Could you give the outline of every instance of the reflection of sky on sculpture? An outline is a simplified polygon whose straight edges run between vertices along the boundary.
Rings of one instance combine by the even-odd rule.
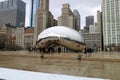
[[[79,42],[83,42],[84,44],[84,40],[82,35],[78,32],[70,28],[62,26],[55,26],[57,27],[52,27],[47,29],[41,33],[38,37],[38,41],[39,40],[43,38],[54,36],[55,38],[55,36],[59,38],[60,37],[67,38],[73,40],[75,40]]]
[[[53,74],[44,73],[36,72],[25,71],[17,70],[12,69],[0,68],[0,79],[13,80],[105,80],[105,79],[91,78],[80,77],[70,76],[63,75]]]

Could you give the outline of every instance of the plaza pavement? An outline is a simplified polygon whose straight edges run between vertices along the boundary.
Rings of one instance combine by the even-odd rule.
[[[100,51],[102,52],[92,53],[86,53],[88,54],[80,53],[80,54],[83,61],[99,61],[112,62],[110,61],[115,62],[120,62],[120,52],[104,52]],[[39,58],[41,55],[41,53],[37,52],[29,52],[25,50],[23,51],[2,51],[1,50],[0,55],[9,56],[7,55],[12,56],[18,57],[16,56],[21,57],[34,57]],[[56,53],[48,53],[44,54],[44,58],[49,59],[67,59],[76,60],[79,54],[79,53],[70,52],[64,53],[60,53],[59,55],[56,51]]]
[[[10,68],[24,70],[33,71],[49,73],[58,74],[77,76],[88,77],[97,78],[101,78],[115,80],[120,80],[120,75],[119,77],[120,71],[120,53],[116,52],[101,52],[89,54],[82,54],[81,52],[82,58],[82,60],[77,60],[78,53],[72,53],[74,52],[68,53],[63,53],[57,54],[59,53],[49,54],[44,54],[45,58],[43,59],[40,58],[41,54],[39,53],[33,52],[29,53],[28,51],[1,51],[0,54],[0,67],[6,68]]]

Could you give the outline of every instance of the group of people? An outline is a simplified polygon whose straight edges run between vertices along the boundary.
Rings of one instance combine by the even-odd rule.
[[[42,53],[52,53],[56,52],[60,53],[61,51],[61,47],[56,48],[52,47],[47,47],[39,48],[33,47],[29,47],[26,49],[30,52],[37,52],[38,51]]]
[[[47,47],[39,48],[33,47],[29,47],[26,49],[30,52],[34,52],[47,53],[55,53],[53,52],[61,53],[62,52],[62,48],[60,47]],[[94,50],[90,48],[86,48],[83,50],[83,53],[87,54],[85,53],[90,53],[94,52]]]
[[[90,53],[94,52],[94,50],[90,48],[85,48],[83,52],[86,54],[86,53]]]

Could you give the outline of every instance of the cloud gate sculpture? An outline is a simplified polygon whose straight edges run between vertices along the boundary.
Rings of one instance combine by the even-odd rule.
[[[56,26],[49,28],[40,33],[38,36],[37,46],[40,48],[49,47],[54,47],[60,45],[67,48],[71,49],[75,51],[82,51],[83,50],[85,46],[83,36],[78,32],[73,29],[67,27],[61,26]]]

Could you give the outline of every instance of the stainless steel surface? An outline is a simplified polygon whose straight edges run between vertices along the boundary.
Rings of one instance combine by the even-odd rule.
[[[64,46],[65,47],[76,51],[80,51],[84,49],[85,45],[83,36],[81,35],[82,34],[70,28],[62,26],[54,26],[56,27],[52,27],[45,30],[39,34],[37,43],[38,47],[43,48],[43,47],[52,46],[52,47],[58,45]]]

